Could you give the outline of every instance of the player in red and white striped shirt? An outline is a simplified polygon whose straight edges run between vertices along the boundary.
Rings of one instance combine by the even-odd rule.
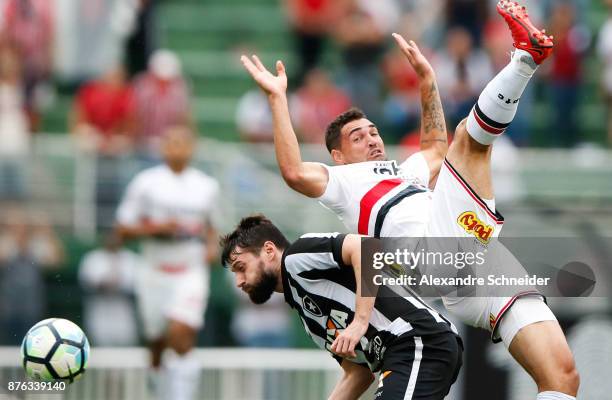
[[[508,66],[495,77],[484,90],[469,116],[457,126],[453,143],[448,149],[443,116],[433,70],[414,43],[408,43],[399,35],[393,36],[419,76],[423,110],[421,140],[421,151],[401,165],[386,159],[384,144],[375,125],[362,114],[353,110],[343,114],[331,123],[326,133],[326,143],[336,166],[328,167],[318,163],[302,162],[298,143],[290,121],[286,97],[287,80],[283,64],[279,61],[276,65],[277,75],[270,74],[255,55],[252,59],[242,56],[244,66],[268,96],[274,119],[274,135],[277,159],[283,177],[291,188],[309,197],[317,199],[337,214],[351,231],[379,236],[430,237],[469,237],[486,247],[491,239],[499,235],[504,218],[496,211],[490,169],[491,144],[503,132],[514,118],[520,96],[539,65],[552,51],[553,41],[530,23],[525,9],[510,1],[502,0],[498,5],[498,11],[509,25],[516,49]],[[508,297],[459,297],[442,296],[445,306],[467,324],[492,331],[493,339],[502,340],[513,356],[534,379],[539,389],[538,400],[573,399],[578,390],[579,380],[572,355],[558,322],[543,300],[530,292]],[[341,335],[352,344],[357,341],[360,330],[354,327]]]

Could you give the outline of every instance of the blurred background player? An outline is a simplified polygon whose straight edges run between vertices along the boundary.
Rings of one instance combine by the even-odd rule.
[[[216,232],[212,223],[219,193],[219,184],[215,180],[189,165],[194,148],[194,135],[187,127],[176,126],[167,130],[162,141],[162,151],[165,163],[142,171],[129,184],[117,212],[118,232],[124,238],[142,238],[142,254],[146,265],[136,282],[137,299],[144,326],[144,333],[149,344],[153,371],[151,382],[158,398],[180,400],[194,398],[200,370],[190,352],[194,345],[198,330],[203,326],[203,315],[207,304],[209,280],[208,264],[216,258]],[[166,348],[171,349],[162,357],[162,353]]]

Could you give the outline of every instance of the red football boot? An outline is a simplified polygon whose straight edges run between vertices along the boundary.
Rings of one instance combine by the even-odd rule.
[[[552,53],[553,47],[553,36],[547,36],[543,30],[539,30],[531,23],[525,6],[521,6],[517,2],[506,0],[500,0],[497,5],[497,12],[504,18],[510,29],[514,42],[514,47],[527,51],[538,65],[548,57]]]

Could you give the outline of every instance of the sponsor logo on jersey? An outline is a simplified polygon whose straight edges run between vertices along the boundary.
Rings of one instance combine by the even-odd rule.
[[[331,347],[336,337],[341,333],[339,332],[346,328],[347,325],[348,313],[332,309],[328,318],[326,322],[326,346],[329,351],[331,351]]]
[[[391,374],[392,371],[385,371],[381,373],[379,377],[379,383],[378,388],[382,388],[383,386],[383,381],[387,376]]]
[[[308,296],[304,296],[302,299],[303,307],[304,310],[313,315],[317,317],[318,317],[322,316],[322,312],[321,310],[315,302]]]
[[[459,216],[457,220],[458,224],[467,232],[471,234],[476,237],[479,241],[485,244],[488,244],[493,233],[494,229],[491,225],[488,225],[479,219],[475,212],[471,211],[466,211]]]
[[[378,336],[378,335],[374,337],[370,343],[370,354],[374,357],[377,362],[381,362],[383,358],[386,347],[383,346],[383,342],[380,336]]]

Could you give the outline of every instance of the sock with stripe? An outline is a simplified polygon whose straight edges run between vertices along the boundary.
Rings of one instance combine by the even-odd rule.
[[[529,53],[523,50],[518,49],[513,52],[510,63],[494,77],[484,89],[468,117],[467,124],[467,131],[472,138],[483,145],[490,145],[500,134],[504,132],[515,116],[520,97],[537,68],[537,66]]]
[[[576,398],[572,396],[558,392],[550,391],[545,391],[547,392],[542,392],[537,395],[536,400],[576,400]]]

